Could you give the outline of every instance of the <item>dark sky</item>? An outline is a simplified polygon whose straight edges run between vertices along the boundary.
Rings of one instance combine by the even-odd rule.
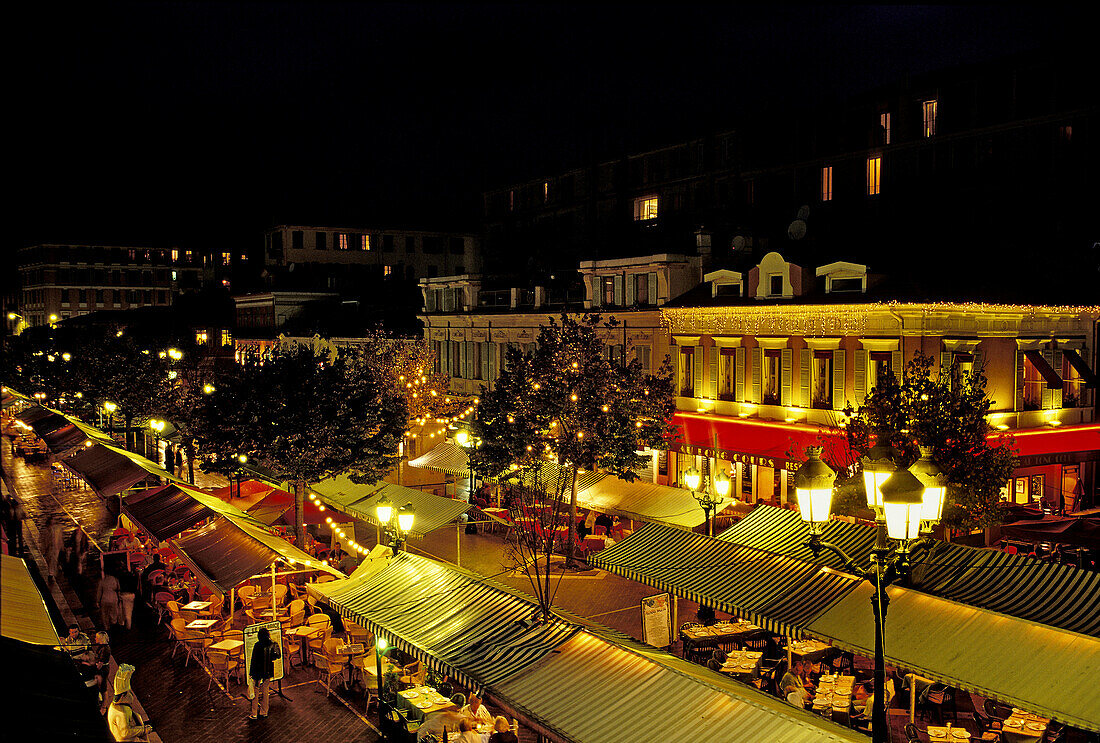
[[[769,101],[785,106],[851,94],[906,74],[981,60],[1050,43],[1085,20],[1043,8],[874,7],[682,8],[679,4],[594,6],[351,4],[160,4],[54,5],[37,2],[9,27],[14,85],[7,120],[13,123],[14,232],[4,250],[40,241],[196,243],[216,246],[230,240],[258,241],[263,228],[278,223],[477,227],[481,189],[529,179],[628,149],[655,146],[717,127],[747,108]]]

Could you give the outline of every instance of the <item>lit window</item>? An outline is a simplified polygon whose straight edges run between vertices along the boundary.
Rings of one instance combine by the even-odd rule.
[[[1072,141],[1072,126],[1068,125],[1063,125],[1059,127],[1059,136],[1061,140],[1068,143]]]
[[[515,207],[515,191],[510,189],[509,194],[509,211],[514,211]]]
[[[196,344],[203,345],[207,343],[208,337],[207,331],[196,331]]]
[[[227,346],[232,345],[232,337],[230,331],[227,329],[221,329],[221,346]]]
[[[1042,393],[1044,381],[1037,367],[1025,356],[1023,363],[1023,410],[1039,410],[1042,406]]]
[[[882,170],[881,156],[876,155],[868,158],[867,163],[867,191],[868,195],[879,195],[881,187],[881,168]]]
[[[689,397],[694,397],[694,347],[682,347],[680,350],[678,367],[679,391],[680,396]]]
[[[1077,407],[1083,404],[1082,394],[1084,389],[1082,376],[1072,364],[1068,354],[1064,354],[1062,358],[1063,362],[1060,376],[1063,380],[1062,407]]]
[[[245,254],[241,254],[240,259],[242,262],[247,261],[247,255]]]
[[[923,102],[922,111],[923,109],[923,131],[925,139],[935,136],[936,132],[937,104],[937,100],[934,99]]]
[[[388,276],[392,275],[392,266],[386,264],[383,268],[383,274],[384,276]]]
[[[544,199],[544,203],[548,203],[549,197],[549,185],[548,181],[543,184]]]
[[[363,234],[361,237],[361,250],[366,251],[371,250],[370,239],[370,234]]]
[[[719,362],[719,386],[718,397],[722,400],[734,400],[734,394],[736,357],[736,349],[732,348],[721,348]]]
[[[816,409],[832,409],[832,364],[833,356],[831,351],[814,351],[813,361],[811,369],[811,406]]]
[[[223,252],[221,255],[221,260],[222,266],[231,266],[231,254],[228,252]]]
[[[338,244],[337,246],[339,250],[348,250],[348,235],[345,233],[339,233],[337,236],[338,240]]]
[[[643,221],[656,219],[658,215],[658,196],[648,196],[634,199],[634,217],[635,221]]]
[[[880,124],[883,135],[883,144],[888,146],[891,142],[891,115],[888,111],[880,114]]]
[[[822,168],[821,197],[821,201],[831,201],[833,189],[833,170],[832,166],[825,166]]]
[[[177,271],[173,270],[172,272],[171,270],[171,280],[176,282],[177,278]]]
[[[870,352],[868,362],[868,378],[870,387],[880,389],[887,383],[887,376],[892,373],[891,366],[891,358],[892,354],[889,352]]]
[[[185,256],[185,261],[189,263],[192,261],[192,251],[190,250],[186,250],[184,254]]]
[[[763,355],[763,367],[761,371],[762,389],[762,403],[768,405],[781,405],[781,397],[782,377],[781,349],[766,349]]]
[[[174,262],[178,261],[179,257],[179,250],[177,249],[172,249],[171,252],[171,260]]]
[[[950,375],[951,385],[952,390],[960,390],[967,379],[973,372],[974,357],[972,353],[966,352],[954,352],[952,355],[952,363]]]

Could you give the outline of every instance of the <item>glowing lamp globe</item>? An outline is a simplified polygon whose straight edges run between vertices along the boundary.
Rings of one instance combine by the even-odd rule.
[[[927,522],[929,527],[941,520],[946,494],[947,476],[932,460],[932,447],[920,447],[921,458],[908,469],[921,483],[923,488],[921,520]]]
[[[862,459],[863,472],[867,503],[868,507],[874,509],[880,514],[883,507],[883,501],[881,490],[883,484],[898,468],[893,461],[890,446],[876,445],[870,449]]]
[[[385,495],[376,503],[376,513],[378,520],[381,524],[388,524],[392,518],[393,510],[393,506]]]
[[[414,509],[412,503],[408,503],[399,509],[398,514],[398,526],[400,531],[406,534],[410,532],[413,526],[415,515]]]
[[[701,475],[698,469],[694,467],[690,467],[683,475],[683,482],[690,490],[697,491],[701,482]]]
[[[731,482],[729,477],[721,468],[716,475],[713,482],[715,491],[720,497],[724,498],[729,494]]]
[[[811,525],[811,533],[819,533],[823,525],[829,519],[833,486],[836,476],[832,469],[820,459],[822,447],[808,447],[806,451],[807,459],[794,474],[793,482],[802,519]]]
[[[917,538],[923,506],[924,485],[908,470],[898,470],[881,485],[880,489],[883,499],[883,506],[888,537],[901,541],[900,551],[904,552],[908,550],[908,541]]]

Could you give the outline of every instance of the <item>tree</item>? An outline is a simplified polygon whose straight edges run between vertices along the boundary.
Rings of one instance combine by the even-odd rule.
[[[295,484],[295,528],[297,544],[304,544],[303,505],[306,484],[346,471],[355,482],[376,483],[398,460],[398,448],[407,418],[406,403],[389,376],[380,372],[376,358],[379,349],[368,343],[318,355],[312,347],[289,344],[278,345],[268,359],[251,359],[219,376],[211,393],[203,396],[201,424],[194,430],[205,456],[203,469],[231,475],[239,468],[239,455],[264,466]]]
[[[161,406],[171,387],[167,360],[159,355],[162,349],[145,347],[128,335],[115,336],[107,335],[94,344],[87,344],[81,352],[80,385],[98,405],[111,400],[117,407],[117,414],[124,419],[126,446],[132,450],[136,448],[136,437],[133,427],[134,421],[143,421],[153,416]]]
[[[481,402],[471,427],[478,446],[471,456],[472,467],[483,476],[500,478],[519,469],[535,474],[546,461],[557,462],[568,476],[554,479],[547,495],[560,503],[569,492],[569,528],[566,555],[566,566],[572,566],[576,531],[576,483],[578,470],[601,470],[630,481],[645,461],[637,452],[640,448],[663,446],[672,436],[671,418],[675,410],[670,369],[667,359],[656,375],[643,372],[636,359],[625,365],[612,364],[607,358],[599,328],[618,325],[613,319],[604,325],[599,314],[586,314],[580,318],[562,313],[561,318],[541,327],[536,347],[529,355],[510,348],[506,354],[506,367],[491,391],[482,388]],[[548,611],[548,589],[536,588],[536,593],[547,600],[544,610]]]
[[[863,405],[853,414],[847,425],[848,445],[857,456],[862,456],[875,444],[890,446],[897,467],[909,467],[920,457],[919,445],[933,448],[933,460],[948,476],[948,488],[942,523],[946,527],[966,530],[999,524],[1001,493],[1015,466],[1015,456],[1010,444],[1003,440],[992,443],[987,437],[992,431],[985,418],[992,403],[985,394],[986,377],[980,368],[967,374],[955,366],[933,378],[933,358],[918,354],[907,365],[900,383],[894,375],[886,375],[885,382],[869,392]],[[861,471],[853,474],[862,483]]]

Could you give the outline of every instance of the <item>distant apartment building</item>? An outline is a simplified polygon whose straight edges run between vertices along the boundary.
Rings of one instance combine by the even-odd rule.
[[[180,292],[198,289],[201,281],[202,259],[191,250],[78,244],[40,244],[21,249],[17,255],[20,284],[15,311],[27,325],[32,326],[55,322],[101,310],[116,310],[150,306],[169,307]]]
[[[348,293],[360,287],[363,280],[376,279],[402,280],[412,282],[425,278],[479,272],[481,266],[479,239],[475,234],[372,228],[347,228],[289,225],[281,225],[265,232],[264,262],[269,272],[278,272],[280,286],[287,288],[326,290]]]

